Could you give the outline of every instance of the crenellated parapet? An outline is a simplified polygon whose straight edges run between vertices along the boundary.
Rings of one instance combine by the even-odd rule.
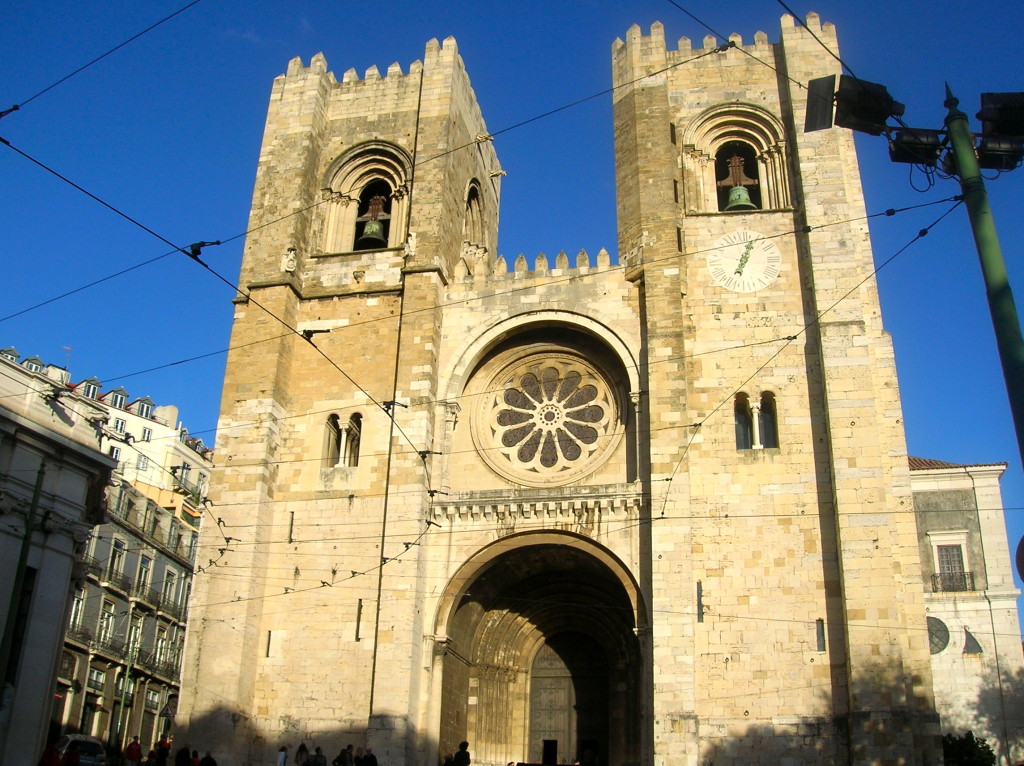
[[[698,42],[684,36],[679,38],[674,50],[667,47],[663,23],[656,22],[650,26],[649,34],[645,35],[639,25],[634,24],[627,32],[625,42],[620,38],[615,40],[612,47],[613,56],[616,66],[627,60],[634,66],[648,66],[655,63],[664,66],[677,65],[712,51],[727,42],[731,49],[746,51],[750,53],[767,52],[771,46],[767,33],[759,30],[753,34],[753,43],[744,43],[743,36],[737,32],[730,33],[727,41],[720,41],[715,35],[707,35]],[[805,18],[806,27],[797,23],[791,15],[785,13],[780,19],[780,26],[785,37],[793,30],[813,41],[812,33],[831,48],[836,38],[835,26],[829,22],[822,23],[817,12],[808,12]],[[654,74],[658,69],[649,69],[645,74]]]
[[[543,251],[536,256],[532,269],[524,254],[520,253],[513,261],[510,269],[506,256],[498,256],[493,265],[490,273],[487,277],[489,281],[515,279],[527,277],[564,276],[572,272],[580,275],[609,270],[611,266],[611,256],[605,248],[601,248],[593,261],[586,251],[581,249],[572,259],[562,250],[551,260]]]

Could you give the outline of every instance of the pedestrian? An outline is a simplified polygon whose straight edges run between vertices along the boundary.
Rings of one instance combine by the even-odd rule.
[[[469,745],[468,741],[463,741],[458,745],[458,750],[454,755],[453,762],[453,766],[470,766],[471,762],[470,754],[468,750]]]
[[[327,766],[326,759],[322,751],[321,747],[317,746],[314,750],[314,752],[307,762],[308,766]]]
[[[332,762],[332,766],[354,766],[353,746],[351,743],[346,746]]]
[[[165,734],[155,745],[156,755],[156,762],[157,766],[167,766],[167,764],[170,754],[171,745]]]
[[[286,766],[287,760],[287,745],[281,745],[278,752],[277,762],[277,766]]]
[[[191,750],[188,744],[184,744],[176,753],[174,762],[174,766],[191,766]]]
[[[372,748],[366,747],[365,753],[363,757],[361,766],[378,766],[378,762],[376,757],[373,753]]]
[[[300,744],[296,751],[294,762],[296,766],[302,766],[307,763],[309,756],[308,748],[306,746],[304,742],[300,742]]]
[[[190,762],[191,766],[200,766],[200,759],[198,750],[194,749],[191,751],[191,755]]]
[[[364,751],[362,747],[357,747],[355,751],[353,763],[354,763],[354,766],[362,766],[364,755]]]
[[[205,755],[199,762],[199,766],[217,766],[217,762],[212,756],[210,751],[206,751]]]
[[[125,747],[124,754],[126,766],[136,766],[141,761],[142,755],[142,750],[138,736],[134,736],[131,742]]]

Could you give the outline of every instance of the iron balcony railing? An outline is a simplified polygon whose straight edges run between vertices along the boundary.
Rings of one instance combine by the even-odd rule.
[[[179,677],[180,665],[178,661],[173,659],[157,663],[155,670],[157,674],[171,680],[177,681]]]
[[[136,584],[132,590],[131,596],[136,599],[148,605],[153,608],[157,607],[160,601],[161,596],[160,592],[152,588],[146,584]]]
[[[66,638],[77,643],[85,645],[89,645],[93,638],[93,632],[88,628],[81,625],[71,625],[66,632]]]
[[[86,682],[87,687],[94,690],[98,692],[102,692],[105,684],[103,679],[98,679],[91,677],[89,677]]]
[[[92,576],[98,580],[101,578],[104,568],[104,564],[98,560],[91,556],[83,556],[81,560],[86,569],[86,574]]]
[[[120,591],[126,595],[130,594],[132,590],[132,578],[119,571],[112,570],[108,570],[102,579],[107,585]]]
[[[944,572],[932,574],[932,586],[933,592],[968,592],[976,590],[975,589],[973,572]]]
[[[117,660],[124,660],[126,656],[124,641],[113,637],[109,638],[98,637],[91,645],[94,651],[108,656]]]
[[[187,607],[170,598],[162,597],[158,606],[159,611],[180,622],[186,621],[187,613]]]

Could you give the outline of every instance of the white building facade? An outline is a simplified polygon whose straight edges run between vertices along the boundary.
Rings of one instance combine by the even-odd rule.
[[[74,582],[83,575],[78,558],[92,528],[103,521],[105,496],[114,462],[101,451],[106,410],[101,404],[68,390],[66,372],[32,357],[20,364],[17,352],[10,348],[0,351],[0,623],[3,627],[3,692],[0,701],[0,763],[34,763],[47,738],[62,639]]]

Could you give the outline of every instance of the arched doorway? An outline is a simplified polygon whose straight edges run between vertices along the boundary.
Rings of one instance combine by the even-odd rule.
[[[507,538],[491,547],[499,551],[485,561],[466,564],[474,571],[451,584],[443,657],[439,744],[441,754],[452,752],[460,740],[470,740],[474,764],[503,766],[509,762],[550,763],[580,763],[589,766],[618,766],[639,761],[641,656],[636,634],[636,592],[628,573],[599,547],[577,535],[548,533]]]

